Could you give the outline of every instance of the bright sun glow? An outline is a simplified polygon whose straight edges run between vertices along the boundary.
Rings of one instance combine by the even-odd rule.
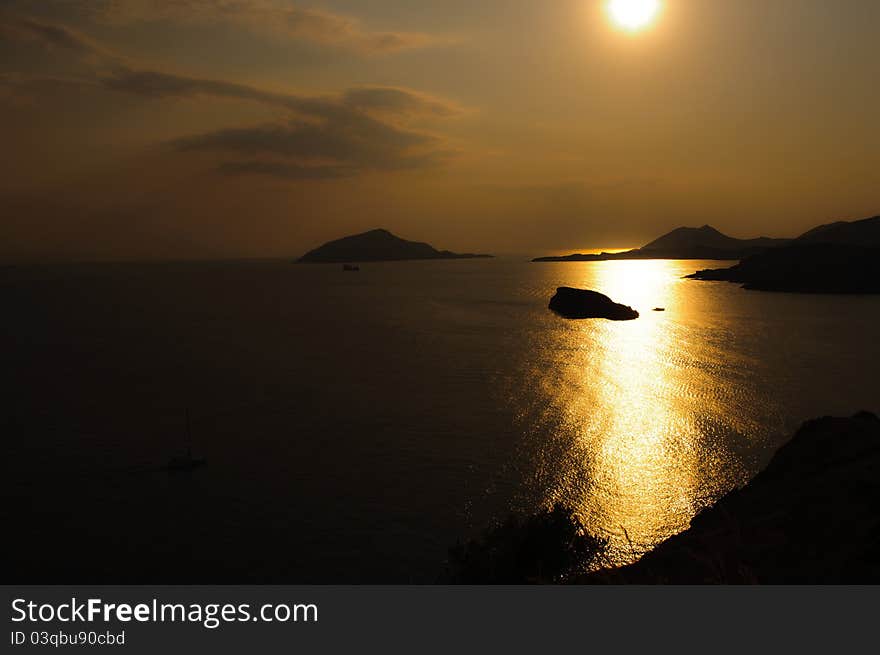
[[[611,19],[618,27],[630,31],[639,31],[649,26],[656,19],[661,7],[661,0],[609,0],[607,4],[607,10]]]

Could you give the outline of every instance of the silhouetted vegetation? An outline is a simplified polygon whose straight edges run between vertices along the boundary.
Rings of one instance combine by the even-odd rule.
[[[573,511],[560,503],[526,518],[511,516],[501,524],[485,532],[482,537],[464,544],[457,544],[449,550],[449,567],[444,582],[455,584],[528,584],[557,583],[574,573],[583,571],[603,551],[606,541],[589,534]]]

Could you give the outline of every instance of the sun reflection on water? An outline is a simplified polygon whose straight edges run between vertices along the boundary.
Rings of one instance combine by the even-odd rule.
[[[630,561],[667,537],[686,528],[691,517],[716,490],[706,489],[705,480],[727,467],[719,462],[720,455],[707,442],[706,426],[694,409],[693,390],[706,382],[695,369],[681,364],[684,345],[678,342],[675,324],[688,309],[678,298],[681,281],[671,262],[655,260],[592,263],[583,288],[592,288],[640,311],[640,318],[630,322],[576,321],[567,323],[564,335],[566,350],[574,354],[567,363],[555,402],[564,414],[561,428],[571,435],[569,450],[552,499],[574,503],[592,528],[599,526],[610,543],[609,560],[618,563]],[[665,307],[666,312],[654,312],[654,307]]]

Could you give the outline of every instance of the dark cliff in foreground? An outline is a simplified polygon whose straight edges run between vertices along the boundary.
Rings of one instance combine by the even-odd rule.
[[[639,561],[622,568],[583,572],[602,560],[607,541],[590,534],[572,509],[559,505],[524,519],[513,517],[489,529],[475,539],[452,546],[441,582],[457,584],[723,584],[880,583],[880,418],[863,411],[851,418],[826,417],[805,422],[790,441],[778,450],[765,469],[742,488],[732,491],[692,519],[689,529],[665,541]]]
[[[617,584],[856,583],[880,583],[880,419],[865,411],[851,418],[821,418],[805,423],[788,443],[777,452],[768,466],[743,488],[731,492],[694,518],[688,530],[666,541],[633,565],[582,576],[576,582]]]
[[[437,250],[426,243],[404,240],[383,229],[376,229],[360,234],[349,236],[329,242],[307,253],[296,261],[303,263],[334,263],[449,259],[486,258],[492,255],[467,253],[463,254]]]
[[[805,233],[786,247],[772,249],[746,258],[731,268],[701,270],[687,277],[699,280],[736,282],[742,284],[746,289],[811,293],[880,293],[880,216],[853,222],[840,222],[821,226]]]
[[[707,259],[730,260],[738,259],[788,243],[790,239],[775,239],[764,237],[749,239],[738,239],[725,235],[708,224],[698,228],[679,227],[640,248],[620,253],[582,254],[575,254],[564,256],[535,258],[533,262],[597,261],[623,259]]]

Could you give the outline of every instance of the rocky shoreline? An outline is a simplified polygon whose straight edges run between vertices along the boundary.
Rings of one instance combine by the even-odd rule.
[[[743,288],[751,290],[808,293],[867,294],[880,293],[880,248],[833,244],[818,244],[777,248],[745,259],[730,268],[701,270],[686,277],[692,279],[706,281],[724,281],[742,284]]]
[[[560,503],[528,517],[511,516],[476,538],[451,546],[446,569],[438,581],[447,584],[859,584],[880,583],[880,418],[870,412],[861,412],[850,418],[825,417],[805,422],[789,442],[780,448],[763,471],[743,487],[732,491],[694,517],[688,529],[666,540],[638,561],[620,568],[600,568],[608,541],[590,533],[573,509]]]
[[[860,584],[880,582],[880,419],[872,413],[862,412],[850,418],[824,417],[806,422],[788,443],[780,448],[767,467],[743,488],[732,491],[694,518],[688,530],[667,540],[634,564],[617,569],[600,571],[575,578],[575,582],[587,584]]]

